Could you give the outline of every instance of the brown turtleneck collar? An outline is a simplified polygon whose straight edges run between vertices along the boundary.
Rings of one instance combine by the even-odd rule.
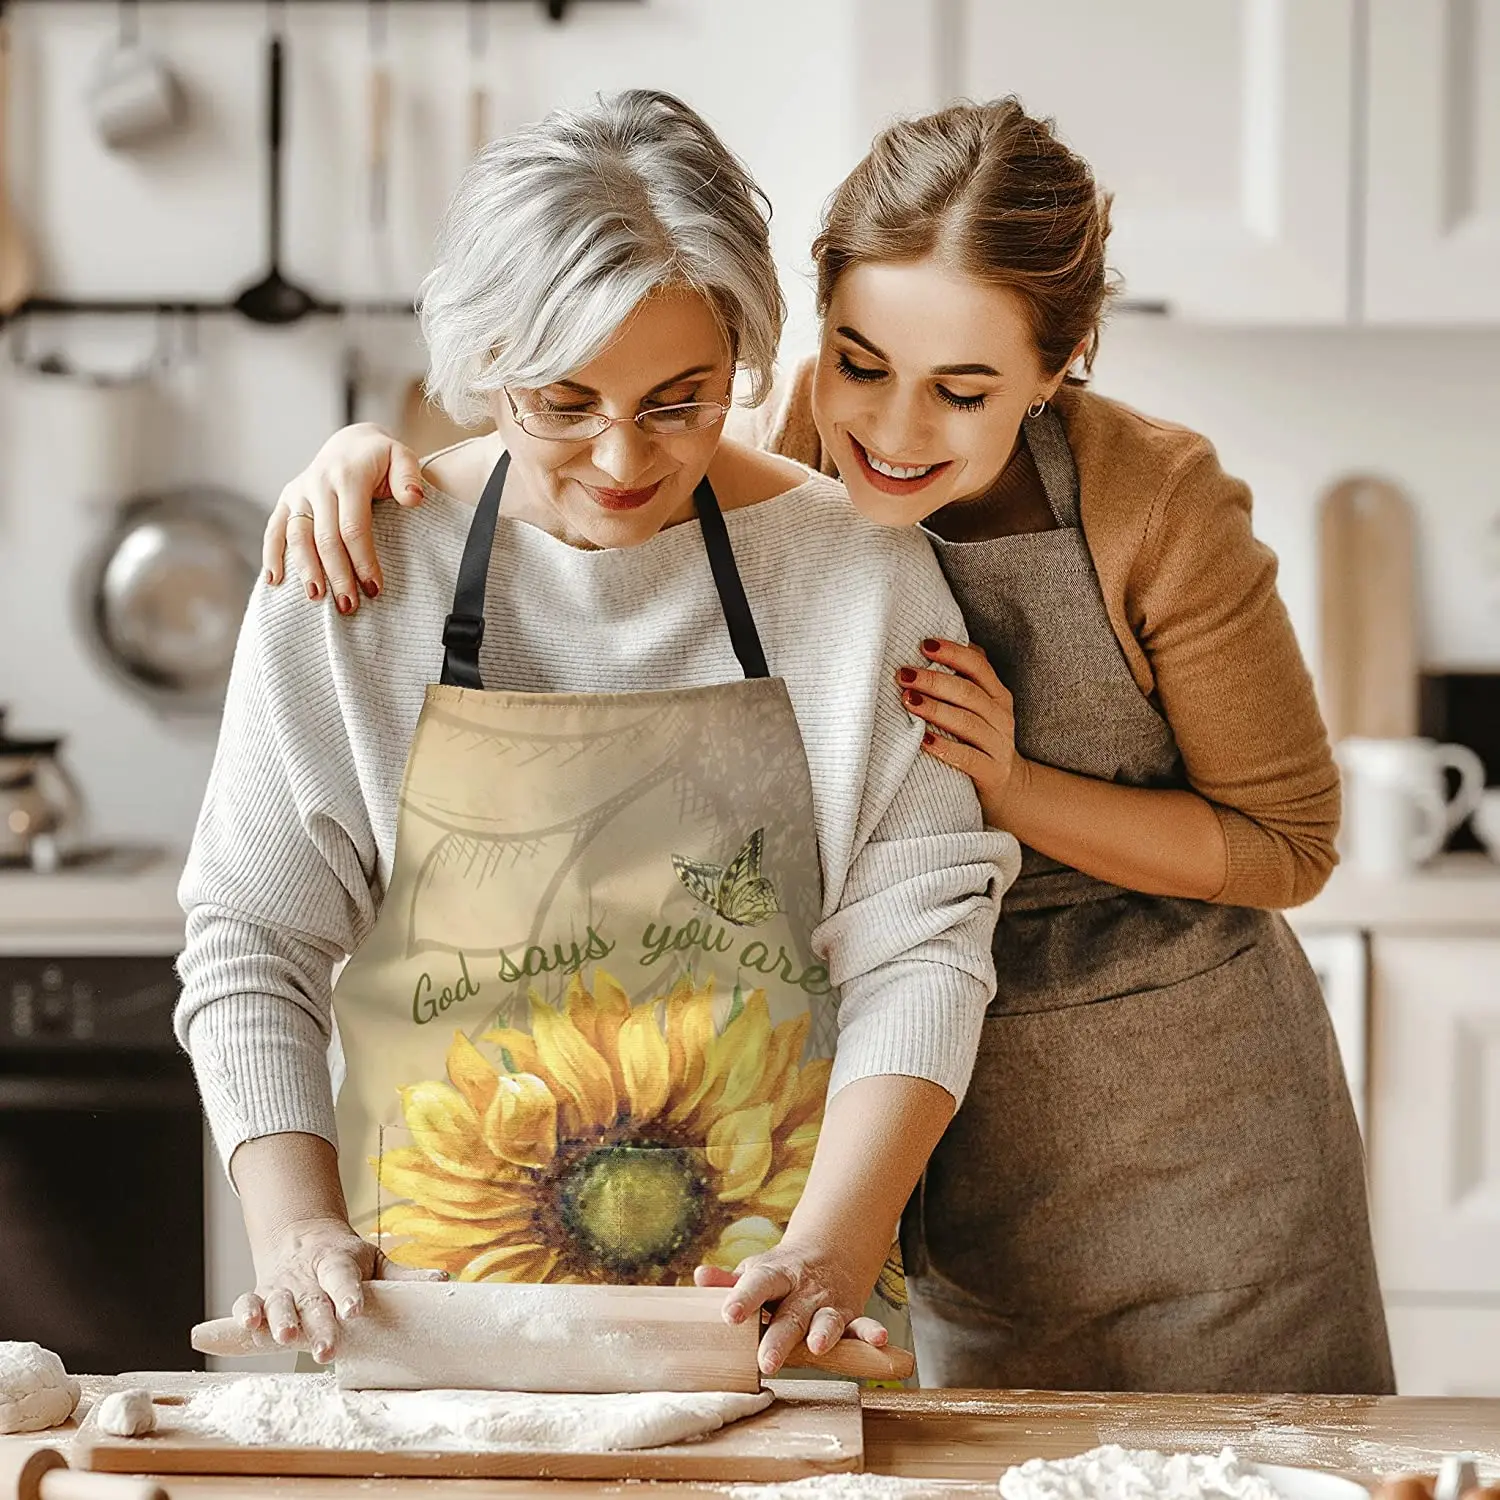
[[[961,543],[984,541],[1002,537],[1058,529],[1029,447],[1022,440],[993,487],[983,497],[953,502],[933,513],[923,524],[930,531],[944,540]]]

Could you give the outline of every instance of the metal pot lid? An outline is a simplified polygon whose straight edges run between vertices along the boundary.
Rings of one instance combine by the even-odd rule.
[[[263,514],[252,503],[231,492],[209,488],[192,488],[131,500],[122,507],[115,526],[94,559],[87,582],[89,627],[104,660],[125,684],[164,707],[209,711],[219,705],[230,671],[246,603],[258,573]]]

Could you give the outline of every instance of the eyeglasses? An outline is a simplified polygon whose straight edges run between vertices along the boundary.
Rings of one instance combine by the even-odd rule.
[[[600,413],[575,411],[520,411],[507,388],[505,394],[516,422],[527,434],[540,439],[564,442],[590,441],[600,436],[614,425],[630,423],[652,436],[676,436],[704,429],[722,420],[730,408],[726,402],[690,402],[646,409],[629,418],[614,418]]]

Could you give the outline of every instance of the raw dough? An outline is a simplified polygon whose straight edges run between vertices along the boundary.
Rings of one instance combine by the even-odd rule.
[[[1233,1448],[1226,1446],[1218,1456],[1181,1453],[1169,1455],[1152,1450],[1128,1450],[1116,1445],[1106,1445],[1065,1460],[1034,1459],[1005,1471],[998,1484],[1003,1500],[1280,1500],[1279,1493],[1270,1483],[1242,1466]]]
[[[80,1392],[79,1382],[68,1375],[59,1357],[35,1342],[0,1342],[0,1434],[36,1431],[59,1425],[69,1419],[78,1403]]]
[[[111,1435],[123,1437],[134,1437],[146,1435],[154,1430],[156,1423],[155,1409],[149,1391],[142,1388],[130,1388],[108,1394],[100,1403],[97,1420],[100,1428]]]
[[[182,1426],[246,1445],[290,1445],[375,1450],[392,1448],[533,1450],[583,1452],[647,1448],[700,1437],[768,1407],[773,1393],[645,1393],[586,1395],[461,1391],[342,1391],[331,1375],[244,1376],[201,1391],[181,1410]]]

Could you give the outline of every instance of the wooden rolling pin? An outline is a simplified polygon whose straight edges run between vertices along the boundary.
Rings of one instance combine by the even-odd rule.
[[[57,1450],[43,1447],[30,1449],[7,1446],[0,1449],[0,1496],[5,1500],[75,1500],[168,1500],[168,1493],[153,1480],[120,1475],[71,1470],[65,1457]]]
[[[336,1353],[338,1384],[349,1389],[474,1389],[585,1393],[649,1391],[757,1391],[762,1383],[756,1360],[761,1328],[755,1319],[731,1326],[722,1319],[723,1288],[702,1288],[473,1283],[370,1282],[365,1285],[365,1311],[340,1328]],[[902,1380],[911,1374],[915,1364],[909,1351],[873,1346],[847,1337],[822,1355],[798,1345],[786,1365],[859,1378]],[[220,1319],[195,1326],[190,1340],[195,1351],[229,1357],[307,1349],[306,1343],[278,1344],[264,1330],[251,1334],[235,1319]]]

